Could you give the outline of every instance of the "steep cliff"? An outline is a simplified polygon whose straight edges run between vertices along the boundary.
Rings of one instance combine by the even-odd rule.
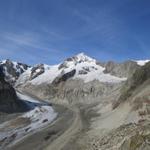
[[[24,102],[23,102],[20,100],[18,100],[16,93],[14,89],[9,83],[5,81],[4,76],[4,75],[1,68],[0,69],[0,112],[4,112],[8,113],[19,112],[25,111],[27,108],[27,107]]]

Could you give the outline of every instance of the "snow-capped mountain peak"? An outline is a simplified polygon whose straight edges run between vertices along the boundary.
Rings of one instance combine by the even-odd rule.
[[[76,55],[66,59],[66,60],[59,65],[59,69],[63,69],[70,68],[70,69],[73,68],[78,65],[85,64],[93,63],[96,64],[96,60],[88,56],[83,53],[80,53]]]
[[[91,62],[95,62],[96,60],[88,56],[82,52],[83,53],[80,53],[73,57],[74,59],[75,57],[77,61],[78,59],[79,63],[80,61],[85,62],[83,61]]]

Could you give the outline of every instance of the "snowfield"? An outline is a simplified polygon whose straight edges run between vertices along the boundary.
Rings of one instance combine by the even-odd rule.
[[[32,133],[36,132],[49,124],[57,117],[57,113],[55,112],[51,106],[41,103],[39,101],[19,93],[17,93],[20,98],[27,101],[32,103],[36,102],[36,104],[38,103],[39,105],[35,105],[34,109],[31,110],[23,114],[16,118],[6,122],[0,124],[0,143],[2,140],[2,144],[0,145],[0,149],[6,146],[6,145],[9,146],[16,143],[16,142],[20,140],[26,136]]]
[[[136,61],[139,66],[143,66],[150,61],[150,60],[140,60]]]
[[[55,119],[57,115],[54,111],[52,107],[48,106],[37,106],[39,107],[34,107],[36,108],[26,113],[21,117],[24,118],[30,119],[31,123],[28,127],[30,127],[31,130],[29,131],[45,126],[45,125],[50,123],[51,122]]]

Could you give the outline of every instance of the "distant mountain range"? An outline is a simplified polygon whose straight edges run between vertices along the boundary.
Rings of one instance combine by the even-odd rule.
[[[2,78],[1,85],[9,83],[11,85],[15,87],[35,95],[39,96],[40,98],[49,99],[55,101],[59,101],[61,98],[61,101],[69,103],[74,103],[84,101],[88,102],[96,100],[100,97],[102,97],[111,93],[129,78],[133,75],[136,70],[147,63],[149,60],[137,61],[128,61],[121,63],[117,63],[112,61],[106,62],[100,62],[88,56],[83,53],[78,54],[78,55],[68,58],[62,62],[56,65],[52,65],[40,64],[32,66],[18,62],[15,62],[8,59],[0,62],[0,67],[4,77],[5,81]],[[12,91],[8,93],[14,93],[12,96],[12,99],[16,100],[16,96],[12,87],[9,87],[10,91]],[[14,105],[15,107],[13,109],[17,107]]]
[[[75,70],[74,75],[72,75],[73,80],[74,79],[81,79],[85,81],[83,82],[89,82],[95,80],[97,80],[101,82],[119,82],[124,80],[134,72],[136,68],[143,65],[149,61],[149,60],[132,61],[128,61],[121,63],[117,63],[112,61],[106,62],[100,62],[88,56],[83,53],[78,54],[78,55],[68,58],[61,63],[57,65],[52,65],[54,66],[44,64],[40,64],[33,66],[32,66],[18,62],[15,62],[8,59],[4,60],[0,62],[0,65],[3,71],[6,80],[11,83],[15,83],[17,80],[17,84],[23,84],[23,82],[27,82],[27,81],[33,84],[50,83],[55,79],[63,75],[72,71],[73,70]]]
[[[24,90],[33,94],[35,94],[41,98],[48,99],[62,99],[66,101],[66,102],[70,101],[70,95],[79,99],[87,99],[87,94],[89,97],[93,96],[97,99],[98,96],[102,96],[106,95],[112,91],[116,88],[121,84],[127,80],[127,78],[131,77],[135,70],[146,64],[149,60],[132,61],[128,61],[120,63],[112,62],[114,61],[104,62],[100,62],[88,56],[83,53],[78,54],[78,55],[68,58],[62,62],[56,65],[52,65],[40,64],[33,66],[17,62],[12,61],[7,59],[0,62],[1,67],[5,77],[5,80],[15,87]],[[72,99],[71,102],[75,102]]]

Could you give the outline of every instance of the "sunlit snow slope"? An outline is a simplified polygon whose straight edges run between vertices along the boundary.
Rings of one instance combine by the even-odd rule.
[[[104,73],[105,68],[99,63],[94,59],[87,56],[83,53],[81,53],[77,55],[67,59],[63,62],[57,65],[52,66],[44,65],[46,64],[37,65],[34,67],[29,69],[21,75],[16,84],[17,85],[23,84],[26,82],[36,85],[44,83],[52,83],[55,78],[72,71],[75,70],[75,73],[72,79],[81,79],[85,82],[89,82],[95,80],[97,80],[101,82],[110,82],[114,83],[119,82],[126,80],[126,78],[121,78],[108,74]]]

